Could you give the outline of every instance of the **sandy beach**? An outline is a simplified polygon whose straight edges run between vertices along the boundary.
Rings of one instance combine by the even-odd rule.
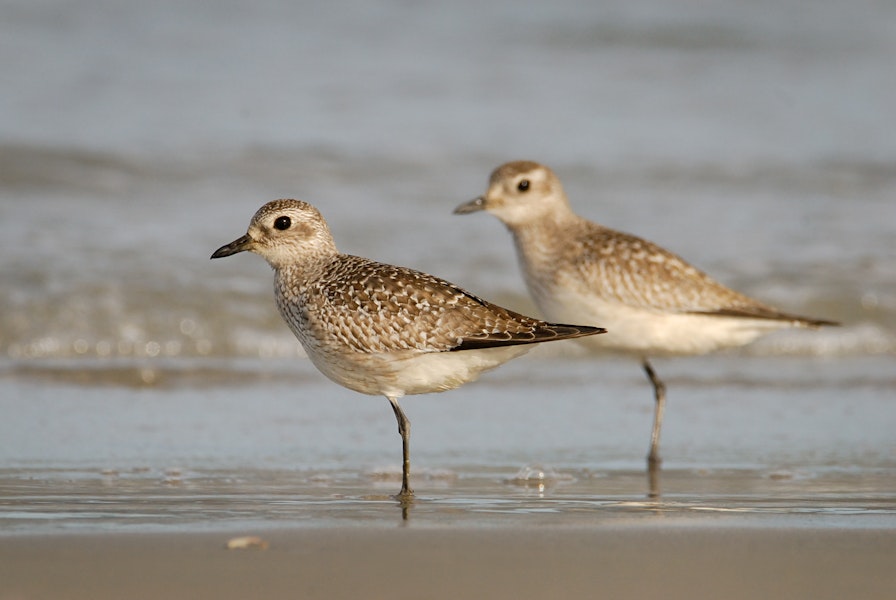
[[[892,598],[896,587],[896,533],[867,530],[833,531],[808,528],[723,528],[687,527],[468,529],[358,528],[286,529],[261,534],[269,544],[268,549],[226,550],[229,533],[203,533],[15,536],[0,538],[0,600],[55,598],[83,599],[278,598],[383,598],[400,599],[439,598],[724,598],[732,600],[781,597],[823,599]]]

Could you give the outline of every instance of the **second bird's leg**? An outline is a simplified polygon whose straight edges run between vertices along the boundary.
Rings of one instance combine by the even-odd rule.
[[[402,473],[402,487],[399,495],[399,499],[408,499],[413,496],[413,490],[409,487],[410,465],[409,450],[410,428],[410,422],[402,410],[395,398],[388,397],[398,424],[398,429],[402,439],[402,450],[403,454]]]
[[[656,374],[649,361],[645,357],[642,364],[645,371],[654,388],[655,396],[655,409],[653,426],[649,453],[647,458],[649,469],[657,469],[661,461],[659,453],[659,445],[660,435],[665,405],[665,385]]]

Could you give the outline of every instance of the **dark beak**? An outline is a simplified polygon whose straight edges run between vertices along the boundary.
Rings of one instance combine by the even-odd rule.
[[[211,255],[211,259],[213,259],[230,256],[237,253],[245,251],[250,249],[253,243],[252,238],[247,234],[230,243],[219,248]]]
[[[454,214],[467,214],[483,210],[485,209],[486,200],[484,196],[480,196],[455,208]]]

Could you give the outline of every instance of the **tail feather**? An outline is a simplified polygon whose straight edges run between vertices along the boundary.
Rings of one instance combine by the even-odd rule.
[[[795,326],[815,329],[825,326],[841,326],[839,322],[822,319],[811,318],[782,312],[772,309],[764,307],[745,307],[743,308],[727,308],[710,311],[696,311],[692,314],[698,314],[712,316],[733,317],[749,319],[758,319],[789,322]]]
[[[503,332],[461,339],[459,344],[453,347],[450,351],[458,351],[527,344],[564,340],[605,333],[606,329],[599,327],[544,323],[529,332],[521,332],[515,333]]]

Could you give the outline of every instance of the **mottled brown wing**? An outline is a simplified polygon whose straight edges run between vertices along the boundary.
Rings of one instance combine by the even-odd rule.
[[[601,333],[600,328],[554,325],[521,315],[485,301],[446,281],[418,271],[380,263],[359,257],[343,255],[332,264],[332,269],[321,281],[339,281],[339,284],[318,285],[314,292],[324,303],[330,332],[360,352],[383,352],[412,349],[424,351],[447,351],[541,342]]]
[[[605,297],[633,307],[671,312],[785,321],[804,326],[839,325],[834,322],[785,313],[725,286],[676,255],[649,241],[588,222],[577,236],[583,260],[569,264],[586,283]]]
[[[605,297],[633,307],[678,312],[710,312],[728,309],[772,309],[717,282],[676,255],[645,239],[589,223],[576,236],[580,253],[579,260],[569,262],[568,266],[593,290],[598,290]]]

